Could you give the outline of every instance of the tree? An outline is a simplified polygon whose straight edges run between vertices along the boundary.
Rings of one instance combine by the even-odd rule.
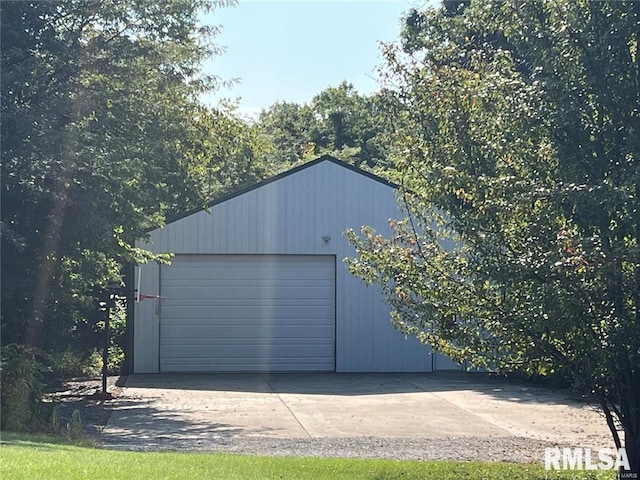
[[[271,171],[265,160],[269,146],[256,126],[247,123],[235,115],[234,110],[213,110],[202,108],[198,123],[201,127],[198,131],[198,138],[194,143],[203,147],[191,154],[196,158],[188,162],[187,176],[193,179],[196,185],[196,190],[201,193],[202,198],[208,200],[217,198],[258,182],[270,175]]]
[[[624,444],[634,473],[640,472],[640,105],[640,4],[632,2],[502,2],[448,2],[443,8],[409,12],[400,42],[386,47],[386,82],[395,89],[396,117],[401,119],[398,143],[404,146],[394,173],[408,217],[392,224],[395,233],[388,239],[365,227],[361,235],[348,234],[360,256],[348,262],[352,272],[367,281],[379,283],[387,294],[395,326],[457,359],[492,369],[542,375],[560,372],[597,396],[618,449],[623,444],[617,428],[624,430]]]
[[[318,155],[331,154],[347,160],[355,165],[371,168],[375,166],[381,167],[387,164],[388,150],[386,117],[382,115],[384,94],[378,93],[368,96],[359,95],[351,83],[343,82],[337,87],[329,87],[314,96],[310,103],[301,105],[294,103],[278,102],[261,113],[256,125],[273,147],[269,159],[272,164],[283,163],[287,166]]]
[[[127,261],[142,262],[151,257],[133,245],[149,228],[161,226],[167,216],[204,204],[227,178],[217,174],[221,159],[239,159],[253,148],[247,130],[223,111],[213,111],[198,104],[198,94],[216,87],[215,80],[199,74],[200,62],[216,50],[211,42],[216,29],[199,25],[199,13],[228,3],[205,0],[173,0],[130,2],[110,0],[70,0],[55,2],[2,1],[2,13],[2,273],[2,343],[19,342],[46,348],[63,348],[91,334],[94,308],[90,294],[94,287],[121,281],[121,268]],[[237,184],[254,174],[246,165],[238,168]]]
[[[317,140],[317,135],[314,129],[316,122],[311,109],[308,105],[301,105],[291,102],[276,102],[267,109],[261,112],[256,124],[257,129],[261,132],[266,142],[271,145],[269,161],[274,164],[282,164],[286,167],[303,160],[305,156],[305,147]]]

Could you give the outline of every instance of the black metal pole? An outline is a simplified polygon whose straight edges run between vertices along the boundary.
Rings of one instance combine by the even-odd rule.
[[[102,393],[107,394],[108,363],[108,357],[110,341],[110,331],[109,333],[110,325],[110,308],[111,298],[109,298],[106,303],[105,317],[104,336],[105,336],[104,341],[102,360],[103,361],[102,372]]]
[[[126,303],[126,321],[124,347],[125,354],[124,363],[121,370],[121,374],[127,375],[133,372],[133,324],[134,304],[137,293],[135,290],[135,265],[132,263],[128,263],[126,267],[124,294],[124,299]]]

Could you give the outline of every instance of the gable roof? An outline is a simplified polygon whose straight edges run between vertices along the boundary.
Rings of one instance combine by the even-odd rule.
[[[195,208],[168,218],[165,225],[175,222],[191,215],[207,209],[254,190],[304,170],[315,166],[323,162],[329,162],[357,173],[394,189],[398,189],[398,185],[383,178],[352,165],[329,155],[323,155],[318,158],[307,163],[298,166],[250,186],[244,188],[211,201],[204,206]],[[148,231],[157,230],[156,226]]]

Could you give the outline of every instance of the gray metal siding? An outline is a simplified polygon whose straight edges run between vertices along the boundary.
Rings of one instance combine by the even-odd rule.
[[[441,371],[450,370],[461,371],[463,370],[463,366],[454,361],[450,358],[438,352],[434,352],[433,357],[433,370]]]
[[[413,338],[406,338],[392,327],[389,317],[389,308],[383,301],[377,288],[368,286],[349,274],[342,261],[345,257],[356,255],[353,249],[346,241],[343,234],[349,227],[358,230],[362,225],[371,226],[385,236],[391,234],[388,219],[401,217],[394,194],[393,188],[327,160],[213,206],[209,212],[202,211],[176,221],[151,233],[151,244],[143,245],[157,252],[172,252],[176,254],[243,254],[336,255],[336,371],[344,372],[404,371],[408,372],[431,371],[430,349]],[[135,372],[159,372],[159,318],[151,305],[167,301],[147,300],[136,306],[135,335]],[[142,271],[142,293],[158,293],[158,266],[143,266]],[[322,236],[331,236],[328,242],[323,241]]]
[[[159,346],[159,317],[161,301],[148,299],[136,303],[134,307],[134,373],[153,373],[158,372]],[[158,295],[160,291],[159,282],[159,266],[155,263],[150,263],[136,269],[135,276],[135,285],[141,284],[139,294]]]

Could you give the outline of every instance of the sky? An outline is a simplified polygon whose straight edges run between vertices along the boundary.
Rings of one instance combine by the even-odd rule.
[[[215,39],[216,44],[227,49],[224,54],[213,58],[204,64],[204,73],[216,75],[225,80],[238,79],[239,83],[202,98],[204,102],[214,106],[220,98],[240,99],[238,113],[251,117],[277,101],[308,103],[317,93],[330,86],[337,86],[344,80],[353,84],[359,93],[368,94],[378,89],[375,70],[382,62],[378,41],[390,42],[397,39],[400,31],[400,20],[403,13],[413,7],[419,8],[426,3],[421,0],[300,0],[296,1],[254,0],[239,0],[239,5],[215,10],[202,20],[207,23],[221,26],[221,32]]]

